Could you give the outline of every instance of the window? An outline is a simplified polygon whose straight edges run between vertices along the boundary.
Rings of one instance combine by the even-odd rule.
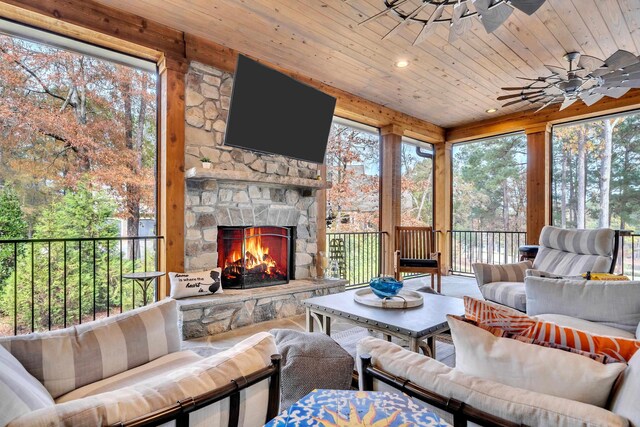
[[[453,145],[453,229],[484,231],[490,230],[509,231],[526,231],[526,182],[527,142],[524,134],[515,134],[467,143]]]
[[[144,299],[135,284],[122,278],[123,272],[155,270],[157,247],[155,237],[136,239],[132,236],[154,236],[156,225],[156,185],[157,73],[155,64],[5,21],[0,20],[0,228],[0,278],[0,335],[13,334],[60,328],[116,313],[138,306],[153,294],[152,286]]]
[[[330,134],[326,157],[327,177],[332,186],[327,192],[327,227],[329,232],[368,231],[377,231],[379,227],[379,154],[380,148],[379,133],[377,129],[335,117]]]
[[[640,199],[640,113],[612,116],[554,127],[552,144],[553,170],[552,190],[553,200],[553,221],[556,226],[572,228],[586,228],[607,227],[636,230],[640,224],[640,213],[637,208]]]
[[[431,226],[433,222],[433,146],[419,141],[405,137],[402,139],[401,158],[402,190],[401,205],[401,223],[405,226]]]

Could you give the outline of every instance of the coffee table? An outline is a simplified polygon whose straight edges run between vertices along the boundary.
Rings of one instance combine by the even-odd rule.
[[[343,318],[365,328],[381,332],[386,339],[390,341],[392,336],[409,340],[409,350],[417,352],[421,349],[426,350],[421,341],[426,340],[431,357],[436,358],[435,336],[449,330],[446,314],[464,315],[464,304],[462,299],[440,295],[421,293],[425,303],[419,307],[403,309],[394,309],[374,307],[361,304],[354,300],[355,289],[340,293],[310,298],[302,302],[306,308],[306,328],[308,332],[314,332],[314,320],[325,334],[331,335],[331,318]]]

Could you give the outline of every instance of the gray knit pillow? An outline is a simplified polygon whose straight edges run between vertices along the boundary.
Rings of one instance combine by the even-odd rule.
[[[281,410],[287,409],[294,403],[315,389],[324,389],[347,390],[351,388],[352,375],[354,368],[354,360],[345,350],[330,337],[321,333],[309,333],[284,329],[274,329],[269,332],[274,335],[278,351],[282,356],[282,368],[281,381],[282,385],[281,404]]]

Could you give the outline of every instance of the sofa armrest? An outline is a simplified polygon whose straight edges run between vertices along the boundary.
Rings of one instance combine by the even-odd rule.
[[[636,339],[640,340],[640,322],[637,327],[635,335],[636,335]]]
[[[472,265],[477,282],[480,287],[486,284],[496,282],[524,282],[525,274],[526,270],[532,268],[532,262],[527,260],[518,263],[498,265],[482,263],[473,263]]]
[[[393,376],[408,380],[424,389],[445,397],[461,401],[474,408],[506,420],[525,425],[555,425],[576,426],[580,425],[601,426],[628,426],[627,420],[605,409],[583,403],[509,386],[493,381],[465,374],[449,367],[431,358],[406,350],[395,344],[369,337],[358,342],[358,355],[369,354],[374,366],[387,372]],[[380,385],[374,381],[374,390]],[[359,368],[361,369],[359,356]]]

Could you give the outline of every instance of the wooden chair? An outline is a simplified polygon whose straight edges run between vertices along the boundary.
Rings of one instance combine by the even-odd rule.
[[[400,226],[395,228],[395,248],[394,271],[396,280],[401,280],[401,273],[429,273],[431,276],[431,288],[441,293],[441,287],[440,260],[441,254],[435,250],[435,244],[433,231],[431,227],[404,227]],[[434,288],[434,274],[437,278],[437,287]]]

